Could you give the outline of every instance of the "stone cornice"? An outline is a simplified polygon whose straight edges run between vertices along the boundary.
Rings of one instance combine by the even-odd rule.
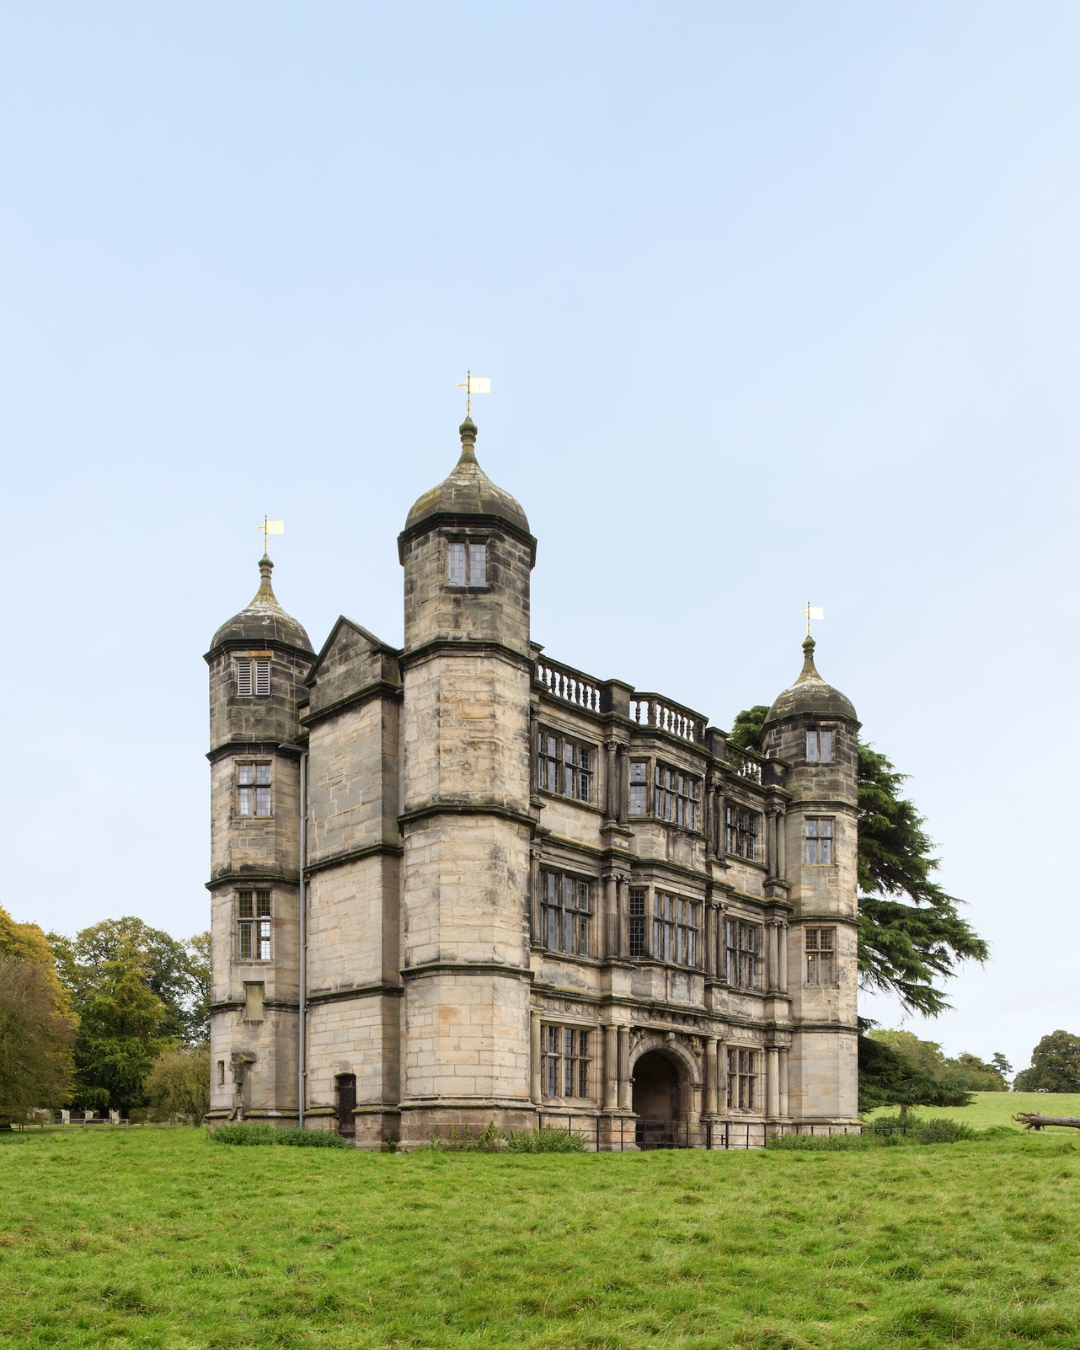
[[[530,549],[530,569],[535,566],[537,542],[535,537],[503,516],[484,513],[469,513],[435,512],[402,531],[398,537],[399,562],[404,565],[406,544],[427,534],[440,533],[442,529],[473,531],[495,531],[504,533],[525,544]]]
[[[220,656],[232,651],[271,651],[293,656],[309,666],[316,660],[315,652],[273,639],[261,640],[257,642],[250,639],[238,638],[228,638],[217,644],[204,654],[204,660],[210,665]]]
[[[234,871],[230,871],[212,879],[204,884],[206,889],[213,891],[222,887],[231,885],[251,887],[267,883],[278,883],[296,887],[299,883],[299,873],[266,872]]]
[[[303,714],[299,720],[302,727],[311,728],[319,723],[351,708],[381,697],[389,699],[400,700],[403,693],[403,686],[386,680],[378,680],[320,709]]]
[[[534,978],[533,972],[527,968],[499,962],[464,962],[432,961],[401,969],[402,979],[407,981],[424,976],[439,974],[489,975],[494,974],[512,977],[531,982]]]
[[[529,656],[493,640],[438,638],[405,652],[400,659],[402,672],[416,665],[440,656],[489,655],[504,660],[520,669],[531,672],[534,664]]]
[[[384,982],[376,982],[359,986],[328,991],[313,991],[309,993],[306,1000],[308,1006],[350,1001],[375,997],[385,996],[401,998],[404,993],[402,986]]]
[[[305,870],[305,878],[320,872],[349,864],[371,856],[382,854],[401,856],[404,851],[403,845],[380,841],[369,845],[330,856],[308,864]]]
[[[220,744],[205,754],[211,765],[231,755],[279,755],[281,742],[277,740],[270,741],[234,739]],[[291,759],[289,755],[280,755],[284,759]]]
[[[471,803],[431,803],[404,813],[398,817],[398,825],[404,832],[406,827],[414,823],[434,816],[445,815],[493,816],[527,826],[531,832],[536,823],[532,816],[497,803],[487,803],[478,801]]]

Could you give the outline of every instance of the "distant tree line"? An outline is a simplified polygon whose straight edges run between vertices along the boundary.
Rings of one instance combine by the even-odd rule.
[[[209,1051],[210,934],[201,932],[183,943],[133,917],[103,921],[71,937],[42,931],[37,925],[17,923],[0,907],[0,1127],[22,1122],[33,1109],[64,1106],[99,1111],[182,1113],[198,1118],[208,1108]]]

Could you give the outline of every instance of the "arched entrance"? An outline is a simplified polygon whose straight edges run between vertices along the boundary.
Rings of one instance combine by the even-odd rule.
[[[681,1117],[679,1072],[673,1060],[661,1052],[654,1050],[641,1055],[634,1066],[633,1077],[632,1108],[637,1117],[636,1140],[638,1147],[643,1149],[670,1148],[677,1146],[678,1132],[677,1126]]]

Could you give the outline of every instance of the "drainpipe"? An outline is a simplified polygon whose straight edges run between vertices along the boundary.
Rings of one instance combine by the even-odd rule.
[[[306,878],[308,813],[307,808],[307,771],[308,751],[302,747],[291,744],[281,744],[278,751],[299,759],[299,988],[298,1011],[298,1128],[305,1129],[306,1075],[306,1021],[307,909]]]

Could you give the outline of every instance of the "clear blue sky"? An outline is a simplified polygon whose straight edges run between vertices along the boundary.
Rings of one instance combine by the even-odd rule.
[[[943,857],[943,877],[995,954],[952,986],[955,1011],[915,1031],[985,1056],[1000,1048],[1020,1065],[1044,1031],[1080,1028],[1076,997],[1076,508],[1080,8],[1074,3],[582,3],[56,4],[45,1],[0,16],[0,345],[7,633],[3,902],[15,915],[66,931],[129,912],[182,937],[208,924],[205,651],[215,627],[251,598],[262,513],[287,519],[275,549],[277,594],[319,645],[339,611],[400,642],[402,593],[394,540],[411,502],[453,465],[465,368],[493,376],[493,395],[477,404],[480,463],[524,504],[539,542],[533,633],[556,659],[666,693],[728,726],[738,708],[770,700],[798,672],[801,605],[824,604],[818,665],[857,705],[867,736],[905,771]],[[865,1009],[895,1025],[895,1009],[869,1000]]]

